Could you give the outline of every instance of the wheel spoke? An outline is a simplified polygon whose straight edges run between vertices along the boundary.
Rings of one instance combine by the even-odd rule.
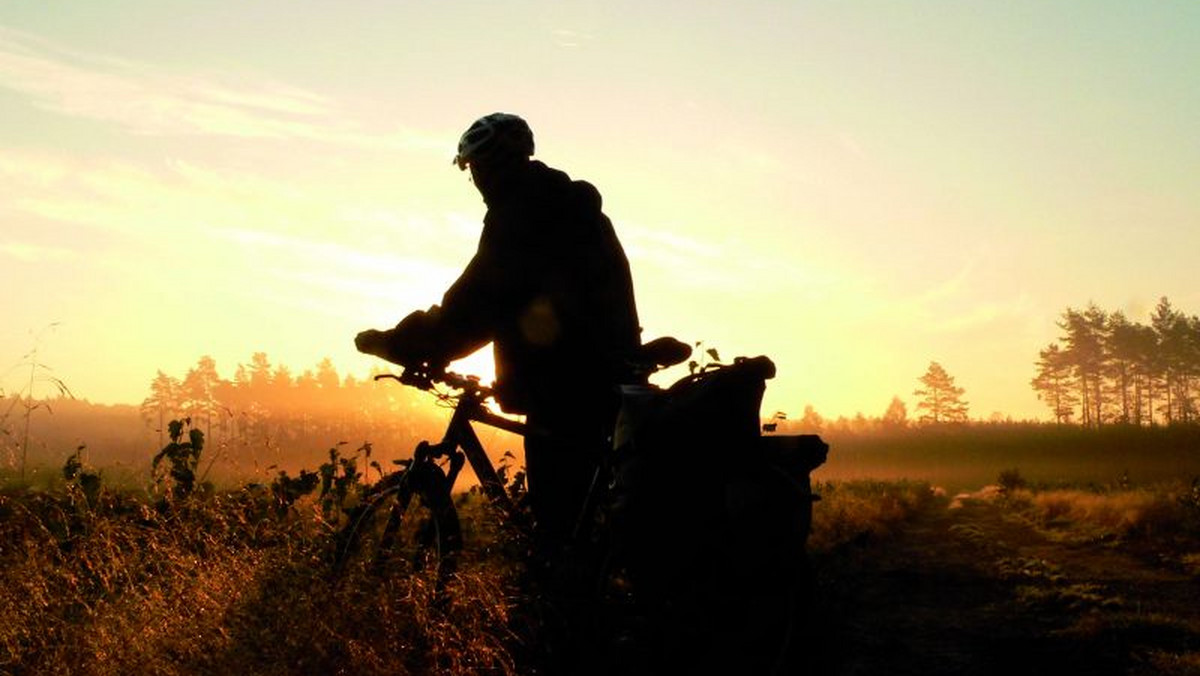
[[[424,578],[436,589],[441,589],[453,572],[452,549],[460,544],[452,535],[458,532],[457,515],[448,497],[434,496],[424,482],[401,480],[367,500],[351,518],[341,535],[335,572],[339,577],[369,576],[373,577]]]

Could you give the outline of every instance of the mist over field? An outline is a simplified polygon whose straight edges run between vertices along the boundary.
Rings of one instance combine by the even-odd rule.
[[[950,491],[974,490],[994,482],[1003,470],[1019,469],[1029,480],[1048,485],[1113,485],[1126,480],[1145,485],[1200,477],[1200,428],[1189,426],[1151,428],[1116,426],[1096,430],[1054,423],[986,422],[931,426],[912,423],[898,428],[879,419],[821,421],[816,427],[797,420],[774,421],[777,434],[820,434],[832,447],[827,463],[813,474],[817,480],[902,479],[926,481]],[[367,399],[319,407],[301,400],[272,408],[270,415],[256,421],[222,408],[212,421],[193,415],[192,424],[207,432],[209,443],[203,463],[208,479],[222,485],[271,480],[280,469],[293,473],[327,462],[331,447],[348,453],[370,442],[374,459],[387,467],[393,459],[408,458],[419,440],[441,438],[449,412],[436,406],[431,396],[384,383],[366,385]],[[65,399],[47,401],[29,416],[27,455],[30,478],[52,480],[66,458],[83,445],[83,457],[113,482],[131,487],[148,483],[151,459],[164,444],[165,421],[187,417],[181,412],[163,417],[164,426],[134,406],[93,404]],[[19,473],[25,429],[22,402],[9,397],[0,403],[9,412],[1,438],[3,475],[12,478]],[[520,438],[481,427],[483,442],[496,459],[510,451],[520,465],[523,452]],[[685,453],[678,462],[690,462]]]

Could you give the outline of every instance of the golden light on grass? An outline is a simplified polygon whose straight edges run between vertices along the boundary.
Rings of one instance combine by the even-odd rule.
[[[433,593],[419,579],[373,578],[334,584],[327,563],[330,527],[310,502],[280,518],[268,517],[269,504],[249,490],[180,503],[163,512],[132,497],[103,493],[98,503],[87,507],[61,496],[0,494],[0,605],[0,667],[17,665],[28,673],[115,676],[133,673],[179,674],[218,673],[292,674],[296,673],[427,674],[514,673],[509,618],[513,599],[508,570],[501,566],[471,565],[452,580],[452,602],[445,606],[433,604]]]
[[[1146,537],[1165,536],[1179,531],[1188,512],[1180,503],[1181,489],[1176,487],[1168,489],[1133,489],[1104,492],[1087,491],[1075,489],[1060,489],[1039,491],[1027,496],[1038,519],[1049,527],[1071,525],[1093,531],[1103,531],[1119,537],[1134,535]]]

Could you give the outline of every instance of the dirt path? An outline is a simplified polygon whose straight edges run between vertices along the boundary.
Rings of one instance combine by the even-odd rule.
[[[955,509],[936,509],[914,520],[900,535],[881,541],[855,544],[818,560],[818,620],[813,650],[818,674],[1022,674],[1200,674],[1200,581],[1103,542],[1071,542],[1036,528],[993,502],[969,501]]]

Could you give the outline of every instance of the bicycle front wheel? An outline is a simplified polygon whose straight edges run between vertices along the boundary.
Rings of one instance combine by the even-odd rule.
[[[455,571],[456,554],[461,548],[461,530],[458,517],[448,491],[444,490],[445,475],[435,465],[410,468],[399,481],[369,497],[353,514],[340,539],[335,571],[340,578],[367,577],[398,577],[424,581],[441,590]]]

